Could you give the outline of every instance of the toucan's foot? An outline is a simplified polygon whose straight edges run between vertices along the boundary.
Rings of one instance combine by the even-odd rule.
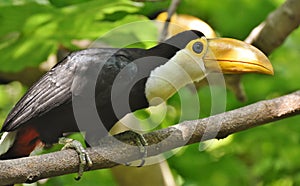
[[[67,149],[75,149],[79,156],[80,166],[79,164],[78,176],[74,179],[79,180],[83,174],[84,171],[89,169],[92,165],[93,164],[85,149],[79,141],[72,139],[63,137],[59,139],[59,144],[63,144],[64,146],[62,149],[62,150]]]
[[[135,139],[134,141],[136,146],[138,146],[141,154],[141,162],[138,166],[138,167],[142,167],[145,163],[145,159],[147,156],[147,149],[146,147],[148,144],[146,140],[142,134],[129,130],[127,131],[126,131],[117,135],[119,140],[126,140]],[[128,166],[131,164],[128,162],[124,164]]]

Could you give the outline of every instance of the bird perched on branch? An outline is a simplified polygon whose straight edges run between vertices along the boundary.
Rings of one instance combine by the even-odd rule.
[[[182,87],[195,81],[200,81],[209,73],[222,71],[224,74],[253,73],[273,74],[273,68],[267,57],[255,47],[238,40],[222,38],[208,39],[199,31],[191,30],[182,32],[159,44],[150,49],[128,48],[119,49],[109,48],[102,48],[88,49],[72,53],[54,67],[37,81],[18,102],[8,115],[1,129],[2,136],[0,142],[0,159],[9,159],[27,156],[38,146],[55,144],[60,137],[75,132],[84,131],[86,140],[89,145],[97,145],[98,141],[105,136],[115,123],[128,113],[164,102],[174,94]],[[97,116],[92,115],[97,112]]]

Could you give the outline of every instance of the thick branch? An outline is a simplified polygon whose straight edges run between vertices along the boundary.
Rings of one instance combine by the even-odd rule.
[[[206,118],[192,121],[187,121],[171,127],[143,135],[149,143],[148,150],[148,156],[153,156],[172,149],[197,142],[215,138],[219,139],[240,131],[298,114],[300,114],[300,90],[291,94],[270,100],[262,101],[234,110]],[[78,156],[74,150],[66,150],[58,152],[43,155],[11,160],[0,161],[0,184],[8,184],[35,181],[44,178],[77,172],[78,168]],[[117,143],[114,137],[106,137],[101,143],[99,147],[88,149],[88,152],[94,164],[92,169],[97,169],[110,168],[119,164],[115,162],[128,162],[139,159],[140,154],[138,148],[134,146],[129,147],[123,143]],[[128,139],[124,140],[129,143],[133,139]]]
[[[263,51],[264,53],[269,54],[275,49],[282,44],[288,35],[295,29],[299,26],[300,22],[300,0],[286,0],[286,2],[276,10],[269,14],[268,18],[253,30],[246,40],[246,42],[251,43]]]

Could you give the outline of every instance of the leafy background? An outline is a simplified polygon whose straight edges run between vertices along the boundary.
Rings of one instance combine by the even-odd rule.
[[[87,39],[92,41],[114,28],[118,26],[135,21],[147,20],[147,16],[158,10],[167,9],[169,5],[169,1],[143,3],[126,0],[117,0],[113,1],[105,0],[98,1],[92,0],[71,0],[67,1],[55,0],[0,0],[0,73],[17,72],[29,67],[36,67],[51,55],[55,54],[60,47],[71,51],[80,49],[73,41]],[[168,159],[173,174],[179,185],[254,185],[287,186],[300,184],[300,151],[299,147],[300,137],[300,117],[296,116],[272,124],[259,127],[232,135],[225,139],[215,142],[203,151],[199,151],[199,144],[192,145],[183,148],[179,153]],[[181,2],[177,12],[196,16],[204,20],[212,26],[220,36],[237,38],[243,40],[255,26],[265,19],[268,14],[282,4],[284,0],[225,0],[221,1],[213,0],[208,1],[190,0]],[[252,74],[243,76],[243,82],[248,98],[247,102],[243,103],[238,102],[232,92],[227,91],[227,111],[261,100],[268,99],[283,95],[299,89],[299,72],[300,30],[298,29],[291,34],[282,45],[269,56],[275,70],[275,76],[268,76]],[[109,170],[86,172],[81,181],[77,182],[73,180],[74,175],[68,175],[49,179],[43,185],[104,185],[117,185]],[[14,82],[0,86],[0,119],[2,123],[10,109],[25,92],[28,87],[14,80]],[[201,102],[201,113],[203,117],[208,116],[210,111],[209,89],[206,87],[198,91]],[[176,110],[169,113],[166,123],[175,123],[179,116]],[[141,32],[155,38],[158,34],[150,30]],[[175,95],[169,102],[176,108],[177,99]]]

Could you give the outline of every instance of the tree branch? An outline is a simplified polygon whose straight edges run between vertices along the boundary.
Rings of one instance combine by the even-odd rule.
[[[262,50],[264,53],[269,54],[275,49],[282,44],[288,35],[295,29],[299,26],[300,22],[300,0],[286,0],[286,2],[276,10],[269,14],[268,18],[254,29],[252,31],[245,41],[252,44]]]
[[[214,138],[220,139],[237,132],[295,115],[300,113],[300,90],[293,93],[270,100],[262,101],[234,110],[206,118],[192,121],[186,121],[171,127],[153,132],[143,135],[150,145],[146,147],[148,151],[148,156],[152,156],[186,145]],[[65,150],[38,156],[35,156],[17,159],[0,161],[0,183],[5,185],[14,183],[31,182],[41,179],[70,173],[74,173],[78,171],[78,158],[77,153],[73,150]],[[94,164],[91,170],[109,168],[119,164],[115,162],[128,162],[140,159],[140,154],[139,149],[135,146],[129,146],[122,143],[115,143],[115,138],[110,136],[103,139],[98,147],[91,148],[87,150]],[[129,143],[134,140],[128,139],[123,142]],[[114,162],[104,157],[114,158]],[[123,136],[120,133],[118,137]]]
[[[166,20],[165,21],[163,29],[160,36],[159,41],[161,42],[165,40],[168,34],[168,30],[169,24],[171,20],[172,15],[176,12],[177,7],[179,6],[180,0],[172,0],[171,3],[171,4],[168,9],[168,15]]]

